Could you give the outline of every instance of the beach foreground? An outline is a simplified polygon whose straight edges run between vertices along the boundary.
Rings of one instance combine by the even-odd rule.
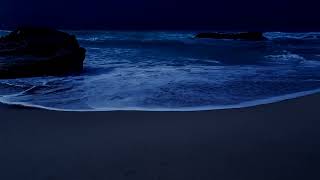
[[[35,109],[14,108],[5,106],[0,107],[1,118],[0,125],[0,179],[7,180],[15,179],[34,180],[42,179],[75,180],[106,179],[110,180],[131,179],[141,180],[145,179],[184,180],[192,179],[203,180],[209,179],[224,180],[228,179],[232,180],[289,179],[319,179],[320,141],[320,125],[319,116],[320,94],[316,94],[291,100],[248,108],[195,112],[88,112],[76,113],[48,111]]]

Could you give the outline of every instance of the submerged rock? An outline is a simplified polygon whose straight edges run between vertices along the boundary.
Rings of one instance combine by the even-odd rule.
[[[6,36],[1,38],[0,39],[0,78],[11,78],[24,77],[48,75],[61,75],[63,74],[82,71],[84,62],[86,49],[80,47],[76,37],[63,32],[47,28],[19,28]]]
[[[262,32],[249,32],[231,33],[224,33],[214,32],[212,33],[200,33],[196,35],[196,38],[203,38],[220,39],[224,39],[241,40],[248,40],[257,41],[266,40]]]

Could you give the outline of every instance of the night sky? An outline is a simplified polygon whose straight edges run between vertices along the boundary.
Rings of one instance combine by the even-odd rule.
[[[238,0],[201,0],[193,1],[171,0],[107,0],[103,1],[93,0],[71,0],[67,1],[59,0],[54,1],[38,0],[1,0],[0,5],[0,23],[2,27],[12,27],[24,25],[42,25],[63,28],[78,29],[82,28],[89,29],[207,29],[244,30],[294,30],[320,31],[320,17],[319,4],[314,0],[306,0],[298,2],[290,0],[264,0],[260,1]]]

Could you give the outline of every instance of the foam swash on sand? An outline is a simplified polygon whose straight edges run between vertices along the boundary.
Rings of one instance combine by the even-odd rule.
[[[87,56],[85,62],[85,71],[80,75],[73,75],[62,77],[41,77],[0,80],[0,101],[5,103],[59,110],[82,111],[133,110],[198,110],[219,109],[263,104],[317,92],[320,87],[320,33],[286,33],[274,32],[264,33],[268,40],[260,41],[194,39],[195,32],[153,32],[97,31],[76,31],[71,33],[76,35],[81,45],[87,49]],[[0,30],[0,36],[9,32]]]

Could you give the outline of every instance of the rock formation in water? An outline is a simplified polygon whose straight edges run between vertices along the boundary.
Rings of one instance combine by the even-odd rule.
[[[12,78],[49,75],[62,75],[67,73],[80,72],[83,68],[83,62],[85,58],[85,49],[80,47],[76,37],[63,32],[47,28],[18,28],[7,36],[0,38],[0,78]]]
[[[266,40],[262,32],[249,32],[231,33],[225,33],[213,32],[211,33],[200,33],[196,35],[196,38],[202,38],[219,39],[225,39],[240,40],[244,40],[257,41]]]

